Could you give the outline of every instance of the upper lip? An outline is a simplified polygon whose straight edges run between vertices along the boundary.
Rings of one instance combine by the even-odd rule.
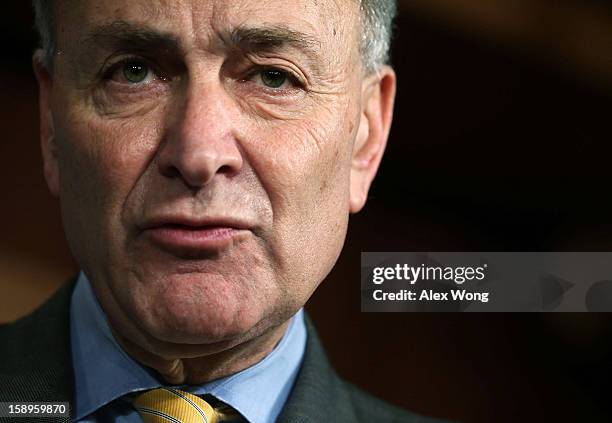
[[[145,220],[141,227],[142,230],[152,229],[164,226],[174,225],[187,227],[195,229],[199,228],[204,229],[210,227],[226,227],[236,229],[250,229],[253,225],[243,219],[231,217],[198,217],[182,215],[170,215],[168,216],[156,216]]]

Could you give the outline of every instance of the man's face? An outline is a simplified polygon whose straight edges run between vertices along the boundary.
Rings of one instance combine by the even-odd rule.
[[[194,344],[193,355],[225,349],[254,337],[285,321],[302,306],[332,268],[344,242],[349,211],[360,208],[351,197],[364,197],[374,172],[356,172],[355,142],[368,137],[363,104],[364,78],[360,63],[358,1],[315,1],[140,0],[68,1],[57,1],[58,51],[47,87],[42,81],[43,148],[47,179],[51,188],[60,198],[65,230],[73,253],[89,278],[113,328],[142,347],[169,357],[186,353],[177,345]]]

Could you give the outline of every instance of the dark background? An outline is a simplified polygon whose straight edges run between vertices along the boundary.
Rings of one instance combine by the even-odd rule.
[[[609,397],[612,380],[612,320],[608,314],[368,314],[360,312],[359,272],[361,251],[611,251],[612,241],[612,199],[609,188],[611,156],[609,118],[612,102],[612,6],[596,0],[417,0],[401,2],[392,58],[399,77],[396,116],[387,152],[366,209],[352,218],[345,248],[338,264],[307,306],[340,375],[392,402],[421,413],[470,422],[595,422],[612,420]],[[57,202],[47,192],[43,177],[38,141],[36,86],[30,67],[30,54],[36,43],[28,1],[12,1],[0,18],[0,83],[2,132],[0,178],[2,236],[0,240],[0,321],[11,320],[30,311],[76,271],[63,237]]]

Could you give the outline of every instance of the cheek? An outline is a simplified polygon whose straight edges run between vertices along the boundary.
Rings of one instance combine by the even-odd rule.
[[[60,184],[60,199],[67,206],[62,208],[83,215],[82,224],[86,230],[96,232],[101,236],[104,230],[119,228],[119,219],[121,215],[121,208],[132,189],[154,156],[158,131],[155,125],[150,125],[150,118],[130,119],[106,119],[95,114],[73,109],[62,118],[56,119],[56,135],[59,148]],[[114,230],[109,233],[118,233]]]
[[[323,196],[331,190],[340,190],[344,180],[348,180],[348,156],[349,138],[342,132],[340,125],[308,119],[277,123],[258,129],[251,143],[254,151],[249,158],[269,195],[276,207],[287,206],[304,206]]]
[[[293,278],[294,289],[296,280],[304,280],[305,295],[309,295],[316,286],[312,286],[312,281],[321,281],[327,274],[335,262],[343,244],[348,220],[348,203],[351,137],[341,119],[320,120],[311,118],[278,123],[257,130],[251,145],[253,152],[249,158],[269,197],[273,208],[273,234],[278,256],[283,258],[280,263]]]

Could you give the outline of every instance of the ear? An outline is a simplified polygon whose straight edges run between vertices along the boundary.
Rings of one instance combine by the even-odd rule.
[[[392,68],[384,65],[380,70],[365,78],[362,87],[362,105],[360,123],[353,150],[350,178],[350,213],[358,213],[365,204],[371,184],[376,174],[385,149],[391,125],[396,88],[396,76]]]
[[[59,195],[59,170],[57,160],[57,155],[53,120],[51,110],[51,93],[53,81],[51,73],[44,61],[44,52],[39,49],[33,54],[33,68],[39,87],[39,109],[40,131],[40,138],[44,168],[44,175],[51,194],[58,198]]]

